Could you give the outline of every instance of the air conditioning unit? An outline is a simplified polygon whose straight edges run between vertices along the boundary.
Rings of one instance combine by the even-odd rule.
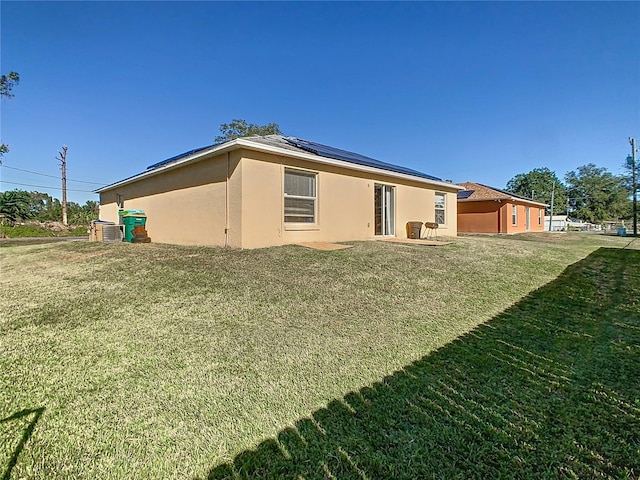
[[[102,241],[107,242],[119,242],[123,241],[124,236],[123,225],[117,225],[102,225]]]

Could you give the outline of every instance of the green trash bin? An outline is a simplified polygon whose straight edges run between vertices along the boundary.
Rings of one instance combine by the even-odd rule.
[[[122,215],[122,221],[124,225],[124,241],[131,243],[134,237],[133,229],[138,226],[146,226],[146,216],[142,214],[136,214],[132,215]]]

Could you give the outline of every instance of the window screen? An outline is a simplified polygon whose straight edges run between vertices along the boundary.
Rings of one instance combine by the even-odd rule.
[[[316,174],[302,171],[285,169],[284,184],[284,219],[286,223],[316,223],[316,205],[317,201],[316,194]]]

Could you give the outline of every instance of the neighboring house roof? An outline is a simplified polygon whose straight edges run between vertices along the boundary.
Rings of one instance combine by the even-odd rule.
[[[458,202],[497,200],[516,201],[533,205],[546,207],[547,205],[541,202],[537,202],[531,199],[502,190],[476,183],[470,182],[466,182],[458,184],[464,188],[464,190],[458,192]]]
[[[457,189],[463,188],[431,175],[404,167],[380,161],[362,155],[294,137],[287,137],[280,135],[244,137],[192,150],[151,165],[147,167],[146,171],[96,190],[98,193],[154,175],[158,173],[200,160],[210,155],[223,153],[240,148],[246,148],[264,152],[285,155],[318,163],[335,165],[357,170],[389,175],[439,186]]]

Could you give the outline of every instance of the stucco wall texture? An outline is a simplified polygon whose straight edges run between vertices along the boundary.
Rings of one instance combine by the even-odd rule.
[[[544,231],[544,208],[527,205],[512,201],[500,200],[488,200],[480,201],[458,202],[457,216],[458,231],[462,233],[501,233],[508,234],[526,232]],[[516,224],[513,223],[513,206],[516,206]],[[527,226],[527,210],[528,208],[529,221]]]
[[[124,209],[143,209],[147,216],[147,231],[154,242],[189,245],[227,246],[234,248],[256,248],[303,242],[330,242],[374,239],[374,184],[392,185],[395,189],[395,237],[406,238],[405,224],[409,221],[433,222],[435,218],[435,192],[444,193],[446,197],[446,224],[440,226],[439,235],[455,236],[457,232],[457,206],[455,185],[450,189],[384,175],[377,175],[268,153],[239,149],[166,171],[101,193],[100,219],[118,222],[118,194],[124,199]],[[314,224],[287,224],[284,220],[284,173],[286,167],[317,173],[317,218]]]

